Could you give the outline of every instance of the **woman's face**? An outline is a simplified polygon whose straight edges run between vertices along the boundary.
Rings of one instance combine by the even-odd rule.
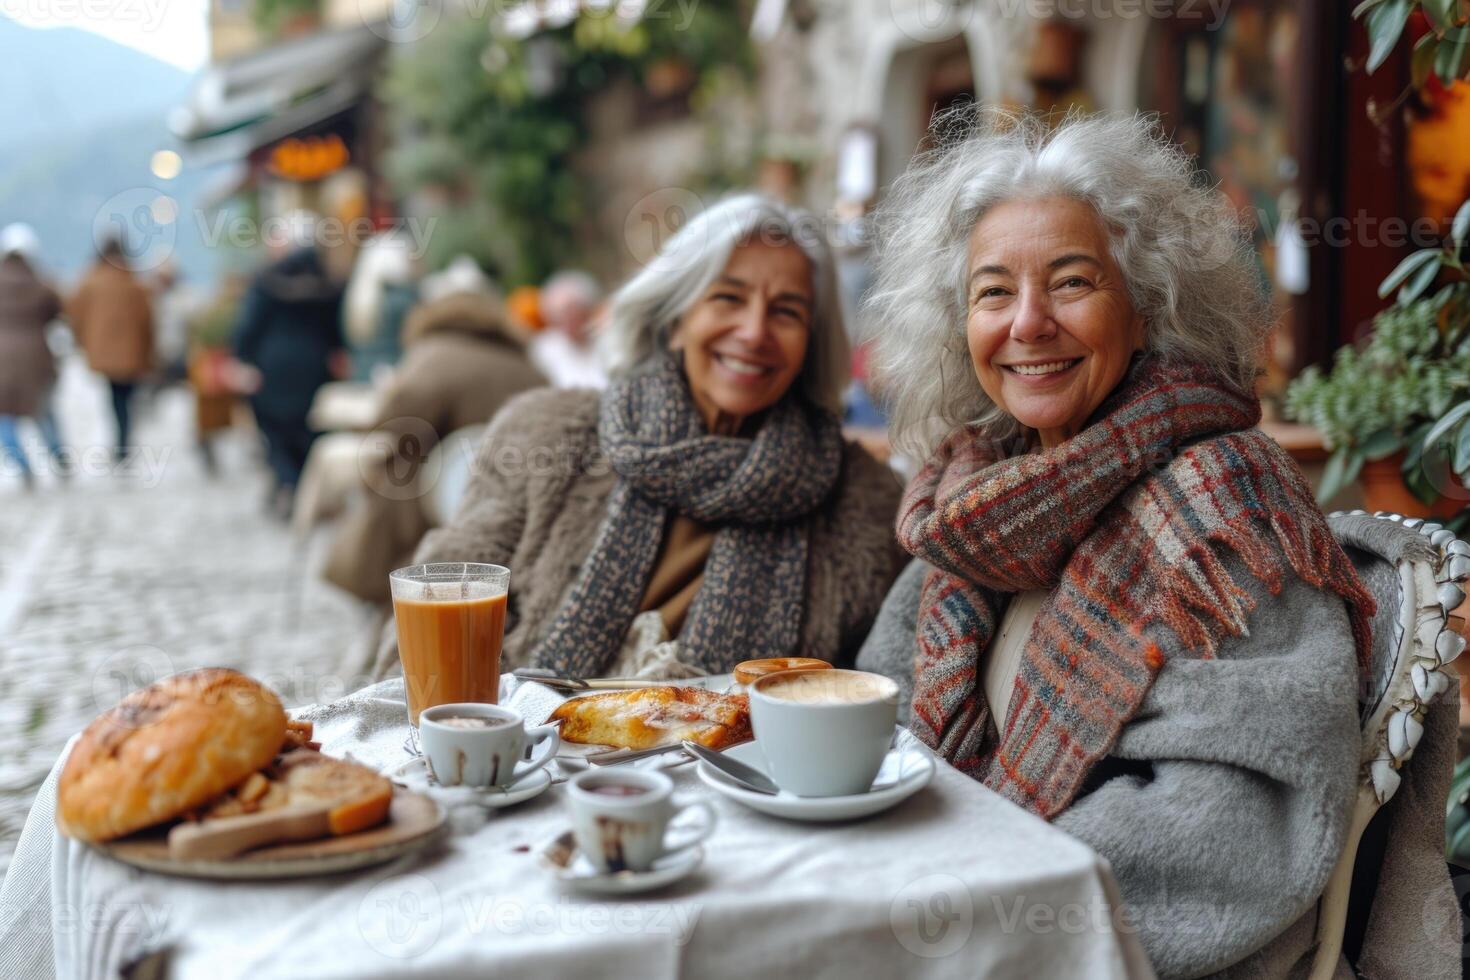
[[[970,234],[967,288],[967,341],[974,369],[984,392],[1004,411],[1037,433],[1044,448],[1055,446],[1076,434],[1125,374],[1133,353],[1143,347],[1144,327],[1109,251],[1107,234],[1098,215],[1087,203],[1065,197],[1010,201],[990,209]]]
[[[684,368],[694,401],[711,433],[734,434],[746,419],[774,405],[785,394],[802,369],[809,340],[813,304],[811,263],[796,245],[752,242],[736,247],[722,273],[683,315],[671,338],[670,349],[683,352]]]

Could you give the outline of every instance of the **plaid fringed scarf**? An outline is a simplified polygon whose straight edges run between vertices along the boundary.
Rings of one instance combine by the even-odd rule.
[[[896,528],[903,547],[935,567],[923,584],[919,610],[912,729],[953,764],[1020,805],[1048,819],[1068,806],[1091,766],[1108,752],[1165,661],[1173,657],[1211,658],[1223,637],[1244,633],[1251,598],[1221,562],[1221,547],[1231,549],[1274,595],[1291,573],[1348,601],[1359,658],[1366,663],[1374,602],[1333,537],[1302,473],[1278,445],[1258,429],[1260,405],[1200,367],[1141,358],[1080,434],[1053,449],[1007,458],[969,425],[952,432],[908,488]],[[1026,642],[1003,734],[995,731],[979,671],[1007,592],[1052,589]]]
[[[716,674],[745,659],[784,656],[797,652],[804,602],[811,514],[833,490],[841,470],[843,447],[839,422],[832,414],[790,394],[769,409],[752,439],[709,434],[693,403],[680,367],[672,357],[663,357],[653,367],[615,382],[603,395],[599,420],[599,444],[618,476],[604,524],[574,586],[532,659],[534,664],[579,676],[592,676],[604,670],[621,648],[655,564],[670,511],[719,526],[704,572],[704,578],[679,635],[681,662]]]

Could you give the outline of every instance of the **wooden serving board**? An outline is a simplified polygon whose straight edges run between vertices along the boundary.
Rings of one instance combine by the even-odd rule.
[[[167,829],[155,829],[92,847],[122,862],[146,870],[186,877],[238,880],[305,877],[337,873],[383,863],[438,842],[446,827],[446,813],[431,798],[397,788],[386,823],[354,834],[266,846],[226,860],[179,860],[171,857],[167,842]]]

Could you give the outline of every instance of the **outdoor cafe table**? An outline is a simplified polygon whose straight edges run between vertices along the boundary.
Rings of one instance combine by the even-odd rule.
[[[692,876],[658,891],[613,899],[568,892],[539,864],[539,849],[569,826],[562,784],[517,807],[495,812],[476,805],[453,807],[445,846],[371,869],[319,878],[258,882],[219,882],[170,877],[133,869],[56,834],[52,825],[57,764],[31,812],[5,887],[0,930],[0,975],[34,976],[52,955],[59,977],[110,977],[147,954],[166,951],[169,977],[220,979],[235,977],[749,977],[1152,977],[1126,916],[1114,923],[1117,891],[1106,862],[1081,843],[1008,802],[941,761],[931,785],[887,813],[835,825],[796,823],[755,813],[708,790],[688,765],[670,770],[678,798],[711,798],[719,819],[702,866]],[[351,756],[387,771],[404,763],[405,709],[399,679],[293,714],[312,719],[327,754]]]

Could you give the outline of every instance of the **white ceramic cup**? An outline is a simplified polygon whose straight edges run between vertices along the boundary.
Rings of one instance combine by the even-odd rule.
[[[890,678],[867,672],[837,669],[812,671],[788,671],[769,674],[754,681],[749,692],[753,732],[767,764],[767,774],[782,789],[802,797],[831,797],[866,793],[871,786],[891,745],[897,716],[898,686]]]
[[[547,725],[526,729],[522,715],[512,709],[484,703],[453,703],[426,708],[421,712],[419,728],[421,747],[438,782],[445,786],[495,787],[507,789],[524,777],[545,767],[561,746],[558,725]],[[454,718],[478,719],[490,722],[491,727],[458,727],[445,721]],[[526,758],[527,748],[546,746],[539,754]]]
[[[689,847],[711,835],[717,819],[713,807],[704,799],[683,804],[672,800],[673,784],[669,777],[656,771],[609,768],[587,770],[572,779],[567,790],[573,818],[573,831],[579,849],[599,871],[610,873],[624,870],[647,871],[660,857]],[[683,840],[667,841],[666,831],[676,814],[695,810],[703,811],[704,819],[686,831]]]

